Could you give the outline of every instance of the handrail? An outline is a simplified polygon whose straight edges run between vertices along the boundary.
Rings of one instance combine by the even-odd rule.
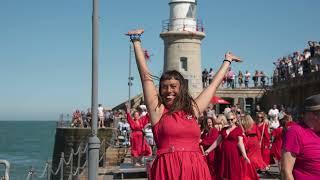
[[[172,31],[173,26],[175,27],[174,31],[186,31],[189,29],[193,29],[198,32],[204,32],[204,27],[202,21],[198,19],[188,18],[174,18],[176,19],[171,19],[163,20],[162,23],[162,32],[165,32]],[[196,24],[192,25],[189,24],[191,20],[194,20]],[[180,21],[181,20],[182,22],[178,24],[176,23],[171,23],[174,21],[178,21],[176,20]]]
[[[3,164],[5,167],[5,171],[4,180],[9,180],[10,165],[9,161],[5,160],[0,160],[0,164]]]
[[[43,178],[47,173],[47,179],[50,180],[50,176],[53,175],[58,175],[60,171],[60,178],[58,179],[63,180],[64,178],[64,167],[66,166],[70,167],[70,171],[68,176],[68,180],[80,175],[80,170],[83,170],[88,164],[88,160],[86,155],[85,163],[81,164],[81,155],[83,154],[87,154],[88,152],[88,142],[84,148],[80,148],[83,146],[84,142],[85,141],[81,141],[76,151],[72,148],[68,159],[66,159],[65,154],[64,152],[61,152],[60,160],[58,166],[56,170],[53,169],[51,164],[47,161],[45,166],[40,176],[37,176],[36,170],[32,167],[31,168],[28,172],[28,174],[26,180],[31,180],[34,176],[34,178],[39,179]],[[101,148],[105,148],[106,146],[110,146],[114,147],[115,145],[113,144],[115,136],[113,135],[111,139],[110,139],[108,143],[105,139],[101,143]],[[100,158],[99,157],[99,162],[102,162],[101,161],[105,155],[105,149],[104,149],[102,154]],[[73,165],[74,156],[78,156],[76,166]]]
[[[250,76],[250,79],[246,80],[244,76],[240,79],[243,81],[239,81],[239,77],[240,76],[236,75],[233,80],[229,79],[230,80],[229,82],[227,77],[220,86],[219,88],[224,89],[230,88],[235,89],[262,89],[273,86],[273,77],[265,76],[264,77],[264,81],[261,81],[261,76]],[[209,84],[209,77],[208,80],[204,83],[206,83],[204,87],[208,86]],[[253,77],[256,77],[256,81],[253,80]]]

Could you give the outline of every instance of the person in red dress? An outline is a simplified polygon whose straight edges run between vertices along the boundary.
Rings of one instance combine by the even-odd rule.
[[[267,166],[264,161],[261,154],[261,148],[259,142],[259,141],[261,137],[260,130],[259,132],[258,127],[250,115],[245,115],[242,119],[242,127],[244,128],[246,140],[246,143],[245,143],[247,155],[250,160],[253,167],[257,170],[265,170],[265,169]]]
[[[201,137],[201,141],[200,146],[203,151],[207,150],[213,143],[217,138],[219,134],[219,131],[215,128],[213,126],[213,121],[214,121],[213,117],[208,117],[205,119],[204,126],[205,128],[204,132]],[[215,161],[214,160],[215,151],[211,151],[206,157],[208,165],[212,179],[215,179],[214,164]]]
[[[269,170],[270,166],[273,162],[272,157],[271,159],[271,154],[270,147],[271,149],[270,133],[268,120],[266,118],[266,114],[265,116],[264,112],[259,112],[257,115],[257,123],[259,131],[261,135],[261,137],[259,140],[259,142],[261,146],[261,151],[263,159],[267,166],[267,170]]]
[[[213,150],[221,143],[221,149],[216,156],[216,160],[220,163],[216,166],[216,179],[221,180],[225,179],[232,180],[240,180],[244,179],[244,173],[245,169],[243,160],[250,164],[250,160],[247,156],[245,148],[243,141],[243,132],[242,128],[236,125],[237,119],[235,114],[230,111],[227,115],[227,120],[230,126],[223,128],[220,134],[215,142],[205,151],[205,155],[207,155]]]
[[[145,156],[151,156],[152,152],[151,148],[146,141],[146,140],[143,133],[143,129],[145,125],[149,123],[149,119],[148,115],[140,117],[140,113],[138,111],[134,111],[133,114],[133,118],[131,117],[129,108],[127,106],[127,112],[126,114],[128,123],[129,123],[131,131],[130,135],[131,153],[132,161],[135,167],[136,166],[141,166],[142,162],[142,157]]]
[[[292,117],[290,114],[286,114],[281,120],[280,118],[280,126],[274,130],[272,131],[271,136],[272,142],[271,153],[274,158],[278,163],[278,166],[281,173],[281,159],[282,149],[283,139],[285,135],[285,134],[290,127],[296,123],[293,120],[292,122]]]
[[[285,117],[280,120],[280,126],[272,131],[271,136],[272,145],[271,150],[271,154],[274,159],[278,162],[278,166],[280,169],[281,165],[280,162],[281,158],[282,148],[283,132],[283,128],[285,124]],[[281,169],[280,170],[281,172]]]
[[[157,148],[157,155],[153,163],[149,173],[149,179],[154,180],[210,180],[211,176],[207,164],[199,146],[200,138],[200,129],[196,120],[206,109],[215,93],[232,61],[240,61],[240,59],[228,51],[225,55],[225,60],[209,86],[204,89],[194,100],[190,95],[188,89],[188,83],[181,73],[175,70],[170,70],[163,73],[160,79],[158,92],[153,81],[154,77],[148,69],[141,44],[140,37],[144,30],[135,30],[127,33],[133,44],[136,60],[142,84],[145,103],[147,107],[153,129],[154,137]]]

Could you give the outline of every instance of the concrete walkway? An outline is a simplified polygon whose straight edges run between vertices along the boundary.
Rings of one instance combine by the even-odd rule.
[[[120,166],[112,166],[104,168],[99,168],[99,173],[98,171],[99,176],[99,180],[106,180],[121,179],[130,180],[128,179],[134,180],[132,179],[139,180],[147,180],[147,178],[145,166],[138,167],[134,167],[131,162],[131,156],[130,151],[127,151],[123,162]],[[270,169],[269,173],[263,173],[259,174],[260,179],[263,180],[276,180],[280,179],[280,175],[278,166],[276,165],[272,165]]]
[[[280,179],[280,175],[278,166],[277,165],[273,165],[270,167],[270,171],[269,172],[271,173],[265,174],[266,173],[262,174],[259,174],[261,180],[276,180]]]
[[[110,172],[105,174],[100,172],[100,176],[99,180],[108,180],[119,179],[130,180],[128,179],[134,180],[132,179],[139,180],[147,180],[145,171],[145,167],[133,167],[132,164],[129,164],[125,163],[115,169],[111,170],[111,174]],[[271,166],[269,173],[263,173],[259,174],[260,179],[263,180],[279,180],[280,178],[279,170],[277,166]]]

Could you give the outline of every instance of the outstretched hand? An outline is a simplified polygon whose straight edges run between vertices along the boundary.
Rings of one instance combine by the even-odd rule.
[[[140,35],[144,33],[144,29],[137,29],[129,31],[124,35],[132,36],[130,35]]]
[[[140,38],[144,31],[144,29],[135,29],[137,30],[132,30],[127,32],[125,35],[129,36],[131,41],[132,41],[132,42],[137,40],[140,41]]]
[[[127,102],[126,104],[125,102],[126,112],[130,112],[129,103]]]
[[[235,56],[235,55],[228,51],[225,55],[225,59],[230,61],[241,62],[242,62],[240,58],[240,57]]]

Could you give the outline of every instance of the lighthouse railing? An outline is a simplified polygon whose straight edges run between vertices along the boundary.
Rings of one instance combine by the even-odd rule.
[[[174,18],[176,19],[171,19],[163,20],[162,23],[162,32],[177,31],[189,31],[204,32],[204,26],[202,20],[198,19],[196,20],[189,18]],[[189,22],[193,21],[196,23],[191,23]]]

